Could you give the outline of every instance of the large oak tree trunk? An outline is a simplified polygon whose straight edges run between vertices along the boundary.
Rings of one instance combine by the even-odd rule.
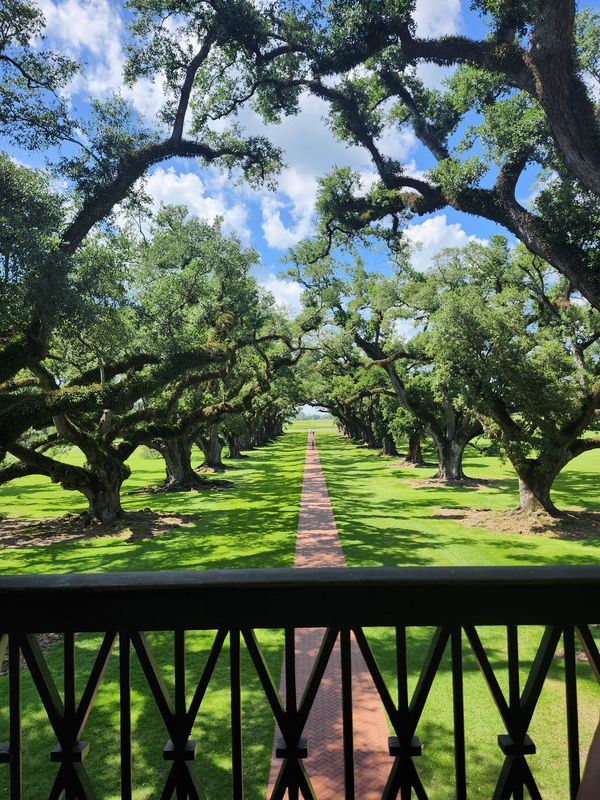
[[[409,437],[408,448],[405,460],[408,463],[417,466],[421,466],[425,463],[423,458],[421,442],[422,436],[422,430],[418,430],[410,433]]]
[[[450,438],[447,437],[441,438],[433,434],[434,442],[438,458],[438,470],[434,478],[443,481],[455,481],[464,480],[466,477],[464,473],[462,464],[464,452],[466,444],[462,439]]]
[[[50,478],[54,481],[59,482],[65,489],[78,491],[85,495],[89,505],[87,515],[90,522],[95,520],[104,523],[110,523],[122,517],[124,513],[121,504],[121,490],[123,482],[128,478],[131,472],[128,466],[117,458],[110,455],[98,448],[95,452],[87,454],[88,462],[85,468],[74,467],[66,464]]]
[[[192,468],[191,459],[191,450],[192,444],[190,438],[186,436],[181,436],[163,440],[155,445],[156,449],[160,452],[165,461],[166,475],[163,489],[171,490],[189,490],[197,487],[202,481]]]
[[[240,445],[238,437],[234,434],[227,435],[228,455],[229,459],[238,459],[243,457],[241,451]]]
[[[519,477],[519,499],[520,497],[519,510],[528,513],[533,513],[543,511],[555,517],[559,513],[550,496],[551,486],[543,482],[538,483],[526,482]]]
[[[382,446],[380,453],[383,456],[397,456],[398,452],[394,440],[390,434],[386,433],[383,437]]]
[[[108,477],[103,481],[93,480],[91,485],[82,490],[88,500],[89,504],[88,514],[91,521],[96,520],[102,523],[108,523],[113,522],[122,517],[124,513],[121,504],[121,488],[124,478],[120,475],[114,475],[112,478]]]
[[[215,471],[225,471],[225,466],[222,461],[222,450],[223,444],[219,434],[219,428],[218,424],[210,424],[208,432],[208,436],[199,436],[197,442],[201,448],[204,455],[204,461],[201,467],[207,469],[211,469]]]
[[[124,513],[121,504],[121,490],[123,482],[130,476],[131,470],[125,463],[101,448],[93,448],[86,453],[87,463],[84,468],[67,465],[58,465],[56,470],[51,469],[49,473],[52,480],[61,484],[65,489],[78,491],[85,495],[89,505],[87,515],[90,522],[95,520],[104,523],[110,523],[122,517]]]
[[[513,464],[517,472],[519,487],[519,510],[525,513],[532,513],[545,512],[553,516],[558,516],[559,512],[551,498],[551,490],[555,479],[563,465],[549,463],[539,458],[528,460],[525,464],[519,463]]]

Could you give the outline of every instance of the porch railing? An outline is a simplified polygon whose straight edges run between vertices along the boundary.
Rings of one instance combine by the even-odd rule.
[[[0,768],[8,771],[11,800],[24,797],[23,790],[22,701],[23,661],[29,671],[57,743],[47,757],[58,766],[50,798],[93,798],[94,777],[86,771],[86,726],[111,656],[118,658],[120,707],[120,797],[133,798],[131,679],[132,658],[138,660],[169,737],[163,755],[170,765],[165,784],[152,797],[203,798],[201,779],[193,765],[196,747],[190,737],[224,646],[228,640],[230,715],[222,724],[231,727],[231,796],[236,800],[245,798],[241,692],[243,683],[241,652],[246,649],[282,738],[280,774],[272,797],[315,797],[304,766],[304,728],[329,659],[340,657],[342,673],[342,703],[345,786],[339,797],[353,798],[352,686],[348,649],[351,634],[358,644],[390,723],[389,777],[383,798],[429,797],[419,774],[419,725],[435,676],[447,651],[451,662],[453,735],[454,777],[447,797],[466,798],[468,785],[465,751],[465,701],[463,665],[467,649],[473,652],[503,725],[497,736],[503,759],[493,798],[541,797],[529,763],[536,747],[527,732],[558,647],[563,651],[565,707],[554,722],[568,741],[566,756],[571,799],[576,796],[580,772],[576,641],[600,683],[600,657],[592,626],[600,622],[600,567],[582,567],[312,569],[139,573],[0,577],[1,638],[0,655],[8,667],[0,682],[8,682],[8,740],[0,745]],[[280,697],[255,632],[263,628],[285,630],[283,666],[288,685],[295,684],[294,629],[320,627],[325,633],[302,697],[291,691]],[[186,631],[214,630],[214,641],[197,685],[186,687],[185,650]],[[409,693],[407,627],[434,628],[413,693]],[[389,687],[369,641],[372,628],[393,628],[395,689]],[[173,692],[169,691],[146,632],[173,631]],[[75,662],[75,633],[101,632],[101,643],[89,674],[78,677]],[[506,655],[502,667],[508,674],[508,693],[502,690],[497,656],[487,653],[480,626],[502,626],[506,631]],[[61,632],[64,651],[61,681],[55,681],[35,633]],[[540,641],[521,688],[518,626],[540,626]],[[333,647],[339,638],[340,654]]]

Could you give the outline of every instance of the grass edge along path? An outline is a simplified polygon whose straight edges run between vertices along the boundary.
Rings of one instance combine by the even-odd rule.
[[[466,464],[467,474],[499,478],[502,489],[469,490],[438,488],[430,491],[410,487],[415,477],[426,477],[434,471],[429,467],[422,470],[389,468],[392,459],[382,459],[338,435],[332,427],[317,433],[324,473],[346,560],[351,566],[459,565],[599,563],[598,541],[575,542],[466,529],[454,521],[435,519],[435,510],[447,502],[450,506],[494,504],[504,508],[516,503],[516,486],[497,459],[468,458]],[[491,797],[504,759],[496,740],[505,729],[463,635],[468,790],[470,798]],[[555,658],[529,729],[539,752],[528,760],[544,800],[564,800],[568,795],[564,670],[561,658]],[[417,733],[423,744],[423,754],[415,763],[431,800],[448,800],[452,793],[454,775],[451,666],[447,650],[434,681]],[[581,757],[582,764],[599,716],[600,691],[587,663],[577,663]],[[390,629],[371,629],[366,632],[392,694],[396,691],[394,635]],[[478,629],[502,689],[508,694],[506,628]],[[410,675],[409,690],[413,690],[434,630],[412,628],[407,631]],[[521,689],[523,687],[542,633],[541,628],[519,628]],[[569,494],[559,485],[562,506],[568,507]],[[567,475],[566,486],[572,485],[572,478]],[[584,474],[583,485],[591,485]]]
[[[234,462],[237,469],[227,474],[237,485],[231,492],[201,492],[125,497],[126,507],[178,508],[200,514],[194,527],[170,531],[150,540],[131,542],[115,539],[98,539],[77,543],[1,551],[2,574],[292,566],[298,518],[306,436],[292,432],[269,446],[251,452],[248,458]],[[198,741],[198,756],[193,767],[205,789],[208,800],[222,800],[231,795],[229,709],[229,650],[226,642],[191,737]],[[160,797],[168,765],[162,754],[168,735],[136,659],[132,654],[132,704],[134,800]],[[115,800],[119,797],[118,649],[114,651],[83,737],[91,746],[85,765],[100,799]],[[264,800],[271,753],[273,718],[249,658],[242,649],[243,696],[246,797],[250,800]],[[55,740],[28,672],[22,673],[24,778],[25,800],[40,800],[47,797],[57,768],[48,760]],[[189,699],[207,657],[215,633],[189,632],[186,636],[186,675]],[[76,637],[77,691],[81,694],[100,642],[100,635],[87,634]],[[172,633],[152,633],[147,635],[170,691],[174,686]],[[163,460],[135,459],[131,488],[163,480]],[[258,637],[272,673],[279,676],[283,638],[278,632],[258,631]],[[59,497],[65,501],[64,511],[77,509],[78,497],[48,483],[41,490],[53,499],[53,516],[60,509]],[[62,645],[53,645],[47,655],[48,666],[60,691],[63,684]],[[0,741],[7,741],[7,678],[0,678]],[[0,488],[0,504],[9,488],[11,497],[36,490],[26,483]],[[6,765],[0,765],[0,797],[8,797]]]

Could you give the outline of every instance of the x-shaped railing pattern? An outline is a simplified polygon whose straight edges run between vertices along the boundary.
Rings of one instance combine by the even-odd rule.
[[[192,767],[197,744],[190,738],[225,644],[229,638],[231,721],[232,795],[235,800],[244,798],[243,773],[241,644],[245,645],[281,735],[275,753],[282,761],[270,800],[319,800],[303,761],[314,742],[305,742],[305,729],[330,659],[340,653],[345,799],[354,798],[351,646],[356,642],[388,718],[392,734],[389,739],[390,773],[381,800],[416,798],[426,800],[428,796],[416,763],[422,745],[416,734],[436,675],[449,647],[451,665],[454,728],[455,798],[467,799],[463,673],[465,639],[475,657],[506,731],[497,737],[504,759],[492,800],[522,800],[525,790],[533,800],[542,798],[527,759],[536,749],[527,732],[562,636],[563,643],[569,765],[570,797],[576,797],[580,773],[576,677],[576,634],[600,683],[600,655],[589,625],[546,626],[522,689],[520,685],[520,665],[517,626],[507,625],[508,695],[503,690],[475,626],[442,626],[435,628],[413,692],[409,693],[407,629],[401,625],[395,628],[396,699],[392,694],[362,627],[326,628],[301,696],[297,696],[296,629],[286,628],[283,667],[286,687],[282,697],[254,631],[250,628],[217,630],[189,703],[187,699],[185,631],[176,629],[173,634],[174,687],[170,692],[150,642],[143,632],[105,633],[79,699],[75,695],[75,635],[65,633],[63,643],[64,684],[60,692],[34,634],[17,634],[0,637],[0,663],[8,659],[10,742],[0,746],[0,762],[9,763],[11,800],[22,798],[21,758],[21,656],[30,673],[57,741],[49,759],[59,765],[49,796],[53,800],[90,800],[96,796],[84,763],[89,747],[82,737],[115,645],[119,642],[121,797],[132,798],[131,654],[135,653],[169,737],[162,756],[170,765],[160,798],[206,798],[198,772]]]

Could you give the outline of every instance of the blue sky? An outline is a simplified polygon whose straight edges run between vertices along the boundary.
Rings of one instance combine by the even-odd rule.
[[[261,265],[256,269],[257,278],[282,301],[297,307],[301,287],[277,277],[282,268],[280,261],[290,246],[311,233],[314,217],[314,204],[317,178],[336,166],[350,166],[359,171],[367,182],[373,178],[374,171],[366,153],[358,148],[348,148],[334,140],[324,120],[326,106],[311,96],[303,100],[300,114],[266,131],[273,142],[284,149],[287,166],[281,174],[276,192],[256,191],[234,184],[214,170],[203,169],[191,160],[173,160],[153,168],[147,180],[147,190],[155,203],[185,203],[191,213],[210,219],[222,215],[225,228],[236,232],[245,243],[254,245],[261,254]],[[69,89],[69,95],[75,107],[84,110],[91,97],[104,97],[122,86],[121,73],[125,58],[123,48],[126,35],[124,3],[111,0],[39,0],[47,21],[47,45],[83,62],[86,68]],[[483,220],[447,209],[432,216],[415,220],[407,229],[408,238],[418,247],[413,257],[417,266],[424,267],[434,253],[444,247],[461,246],[474,239],[485,240],[498,228]],[[460,32],[479,37],[485,32],[483,22],[460,0],[417,0],[416,17],[420,34],[433,36]],[[410,131],[387,135],[384,149],[417,171],[431,167],[431,158]],[[152,118],[162,102],[160,86],[144,81],[125,91],[142,115]],[[242,114],[242,122],[250,132],[266,133],[258,117],[248,110]],[[423,66],[422,75],[431,86],[439,83],[445,72],[433,66]],[[20,162],[40,164],[40,159],[5,146]],[[373,265],[380,269],[386,264],[383,256],[374,256]],[[531,188],[525,184],[521,190],[526,197]]]

